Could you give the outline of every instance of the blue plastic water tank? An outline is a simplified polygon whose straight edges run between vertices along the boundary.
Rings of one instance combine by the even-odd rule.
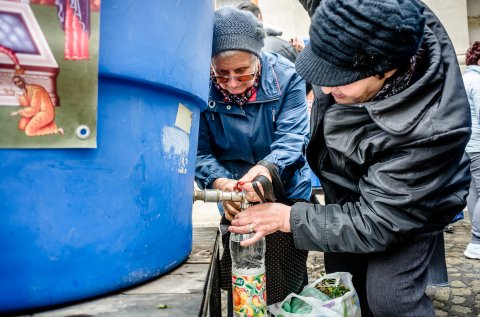
[[[98,149],[26,149],[0,150],[0,176],[0,313],[30,309],[74,301],[121,289],[160,275],[180,265],[192,250],[191,218],[194,171],[198,132],[199,112],[206,106],[214,6],[211,0],[158,1],[104,0],[101,7],[100,64],[98,118]]]

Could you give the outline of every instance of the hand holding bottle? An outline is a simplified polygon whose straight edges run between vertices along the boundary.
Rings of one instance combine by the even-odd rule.
[[[291,232],[290,221],[290,215],[291,207],[280,203],[261,203],[248,208],[240,213],[236,215],[229,228],[229,231],[233,233],[250,233],[252,228],[255,233],[253,236],[241,242],[241,246],[249,246],[260,240],[265,236],[278,231],[287,232]]]
[[[261,175],[264,176],[271,182],[272,180],[270,173],[266,167],[259,165],[254,165],[238,182],[236,188],[245,192],[247,200],[251,202],[260,202],[261,200],[255,191],[252,184],[253,181],[256,177]],[[261,190],[263,194],[264,191],[260,183],[257,183]]]

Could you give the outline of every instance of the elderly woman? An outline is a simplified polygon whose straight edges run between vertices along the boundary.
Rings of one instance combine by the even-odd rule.
[[[311,194],[310,173],[304,154],[309,129],[305,93],[305,84],[290,61],[276,54],[262,52],[264,33],[261,23],[249,12],[239,10],[232,7],[223,7],[215,12],[211,68],[211,83],[208,108],[201,114],[196,170],[196,182],[202,188],[211,188],[233,192],[239,179],[247,183],[243,186],[251,189],[251,182],[256,176],[263,175],[271,181],[277,172],[286,193],[285,201],[308,200]],[[280,232],[267,238],[266,258],[267,300],[269,304],[281,301],[290,293],[300,291],[305,282],[307,251],[294,249],[292,234]],[[222,288],[231,289],[230,258],[228,246],[229,235],[227,228],[233,218],[239,211],[239,206],[232,203],[223,203],[223,216],[221,221],[225,251],[222,260]]]
[[[257,235],[241,244],[247,245],[272,232],[292,232],[297,248],[324,252],[326,272],[347,271],[352,273],[354,286],[359,296],[363,316],[435,316],[434,306],[425,292],[428,281],[428,266],[441,231],[465,206],[470,180],[467,157],[463,154],[471,132],[469,106],[455,52],[445,30],[435,15],[419,0],[300,0],[312,15],[309,43],[296,59],[296,68],[300,75],[315,86],[315,101],[312,110],[312,137],[307,149],[308,162],[319,178],[325,193],[326,205],[297,203],[291,207],[277,203],[254,205],[236,216],[229,230],[239,233],[247,231],[253,225]]]

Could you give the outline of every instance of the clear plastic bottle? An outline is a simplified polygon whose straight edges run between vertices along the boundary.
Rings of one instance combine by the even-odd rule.
[[[232,262],[232,285],[233,307],[233,317],[240,317],[252,316],[259,317],[267,316],[266,286],[265,263],[265,255],[266,245],[265,238],[250,246],[246,247],[241,247],[240,242],[253,236],[255,233],[243,234],[239,234],[231,233],[229,243]]]

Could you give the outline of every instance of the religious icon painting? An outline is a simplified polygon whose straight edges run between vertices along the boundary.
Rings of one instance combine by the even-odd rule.
[[[95,148],[97,131],[98,52],[99,44],[100,0],[0,0],[0,148]]]

